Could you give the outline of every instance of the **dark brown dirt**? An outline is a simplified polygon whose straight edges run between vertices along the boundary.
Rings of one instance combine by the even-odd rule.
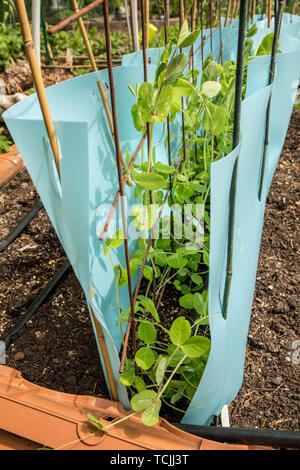
[[[232,426],[295,430],[299,430],[299,369],[297,351],[300,347],[295,341],[299,340],[299,309],[297,300],[299,295],[299,240],[298,231],[300,198],[297,177],[299,170],[300,111],[294,111],[287,138],[268,198],[253,311],[250,329],[243,387],[230,408]],[[98,353],[83,292],[71,268],[56,289],[23,329],[14,337],[7,354],[7,365],[19,369],[25,378],[46,387],[71,393],[109,397],[99,362]],[[5,335],[25,311],[39,292],[64,262],[66,258],[46,213],[43,208],[17,240],[10,245],[0,256],[0,336]],[[0,239],[4,238],[7,234],[34,204],[38,197],[28,173],[25,169],[0,191]],[[171,313],[176,316],[178,312]]]
[[[231,425],[250,427],[289,430],[299,430],[300,425],[299,420],[300,378],[299,374],[300,354],[300,326],[299,307],[300,259],[299,215],[300,205],[299,161],[300,151],[300,111],[294,110],[286,140],[273,181],[267,202],[254,302],[248,340],[248,347],[243,385],[236,399],[231,406]]]

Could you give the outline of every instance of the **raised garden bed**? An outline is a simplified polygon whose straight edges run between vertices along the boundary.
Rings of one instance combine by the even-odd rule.
[[[299,161],[300,111],[294,110],[285,144],[268,199],[254,304],[248,339],[248,345],[243,386],[234,402],[230,406],[231,422],[233,426],[299,431],[299,419],[297,415],[299,400],[299,386],[297,380],[297,365],[292,359],[294,342],[299,339],[299,320],[297,316],[299,289],[297,252],[299,243],[296,229],[299,219],[299,184],[297,180]],[[74,274],[70,269],[55,291],[35,315],[13,340],[8,350],[7,364],[21,371],[24,378],[40,385],[56,390],[70,393],[93,395],[108,399],[108,394],[99,363],[99,358],[83,292]],[[1,278],[1,304],[0,332],[2,336],[16,322],[35,297],[66,259],[62,249],[46,214],[43,208],[21,236],[1,254],[0,266]],[[37,195],[27,171],[23,171],[1,190],[1,211],[0,226],[1,240],[7,234],[35,203]],[[162,414],[172,420],[178,420],[178,415],[170,413],[169,409]],[[170,312],[170,304],[164,301],[165,312],[175,316],[180,312]]]
[[[160,410],[170,420],[192,424],[210,424],[213,416],[219,414],[223,405],[233,400],[241,386],[248,327],[253,296],[265,201],[283,142],[292,110],[291,91],[299,72],[296,62],[299,45],[289,35],[281,36],[283,53],[276,54],[283,9],[282,1],[276,14],[274,39],[267,35],[259,46],[259,38],[265,30],[263,19],[258,29],[254,24],[247,36],[255,36],[254,40],[245,40],[247,16],[246,4],[241,4],[239,28],[227,27],[223,60],[221,38],[211,37],[210,51],[201,39],[195,54],[202,46],[202,77],[198,86],[192,49],[183,54],[181,48],[189,48],[198,38],[201,29],[189,33],[187,21],[181,16],[181,28],[175,49],[169,45],[157,60],[155,49],[149,52],[151,66],[147,67],[144,22],[143,27],[143,55],[126,56],[121,66],[113,72],[107,0],[104,5],[108,71],[94,73],[49,89],[46,95],[34,51],[30,46],[32,40],[24,2],[17,3],[26,48],[45,122],[40,119],[40,109],[35,95],[5,114],[4,118],[20,150],[46,209],[84,291],[78,304],[87,302],[106,378],[113,398],[134,411],[143,411],[141,418],[144,425],[153,426],[159,423]],[[134,206],[133,223],[139,232],[139,244],[129,226],[129,242],[127,238],[127,214],[123,204],[127,177],[136,185],[126,193],[133,205],[133,196],[144,204],[158,203],[161,208],[155,223],[145,225],[138,207]],[[120,197],[122,212],[122,227],[102,244],[107,223],[99,234],[103,206],[116,191],[114,210]],[[42,354],[46,346],[67,340],[65,334],[51,334],[46,320],[46,331],[35,331],[33,340]],[[166,200],[172,217],[164,217],[160,228],[158,241],[149,241],[147,248],[140,231],[155,231]],[[171,223],[171,234],[184,224],[185,230],[180,242],[165,240],[164,227],[169,218]],[[186,224],[205,228],[204,244]],[[178,207],[189,204],[193,203],[193,214],[178,215]],[[63,368],[73,361],[78,363],[75,350],[69,350]],[[213,61],[213,44],[220,48],[221,66]],[[56,375],[47,355],[40,378],[49,370]],[[292,343],[292,364],[298,363],[297,340]],[[102,157],[111,156],[111,141],[115,141],[116,163]],[[15,355],[14,361],[26,361],[25,349]],[[185,76],[185,69],[193,58],[191,80]],[[145,159],[144,148],[139,152],[147,135],[148,163]],[[201,223],[195,204],[203,206],[204,217]],[[246,92],[243,72],[244,60],[248,63]],[[37,246],[28,243],[17,251],[35,250]],[[60,310],[53,324],[56,329],[61,329]],[[162,132],[169,144],[164,148],[158,134]],[[165,289],[165,297],[157,302],[157,291]],[[56,132],[50,111],[53,107],[55,121],[60,121]],[[237,63],[227,61],[235,48]],[[90,415],[90,420],[103,431],[103,425]],[[209,290],[201,290],[209,273]],[[278,376],[272,380],[280,389],[282,377]],[[142,274],[151,283],[140,286]],[[112,100],[110,111],[103,87]],[[185,105],[181,123],[176,115]],[[282,113],[281,125],[278,129],[278,108]],[[73,385],[74,377],[65,373],[68,382]],[[130,80],[130,89],[136,100],[134,104],[127,86]],[[121,176],[128,163],[128,176]],[[45,123],[49,140],[43,136]],[[121,153],[126,147],[126,164]],[[274,79],[275,55],[278,67]],[[194,308],[200,319],[192,318]],[[118,289],[128,284],[128,292]],[[170,146],[170,135],[177,136]],[[131,161],[131,152],[139,145]],[[177,228],[171,222],[177,216]],[[116,117],[120,111],[119,130]],[[128,323],[125,337],[123,323]],[[119,248],[123,244],[125,259]],[[167,128],[162,126],[168,115]],[[143,56],[144,70],[139,62]],[[267,88],[265,72],[269,74]],[[130,387],[129,396],[124,386]],[[232,47],[232,38],[238,46]]]

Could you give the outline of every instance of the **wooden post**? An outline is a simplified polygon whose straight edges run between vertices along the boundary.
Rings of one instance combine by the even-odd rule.
[[[138,23],[138,15],[137,4],[137,0],[130,0],[130,5],[131,25],[133,41],[133,48],[135,52],[139,51],[139,44]]]

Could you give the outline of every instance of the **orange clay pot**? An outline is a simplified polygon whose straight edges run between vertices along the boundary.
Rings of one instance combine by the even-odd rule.
[[[235,445],[223,444],[198,437],[180,430],[170,424],[164,419],[160,418],[159,423],[152,427],[148,427],[143,424],[138,414],[114,426],[110,427],[108,432],[99,431],[91,437],[84,438],[96,429],[88,421],[87,416],[89,412],[107,426],[129,414],[120,404],[109,400],[88,396],[73,395],[50,390],[31,383],[23,379],[20,372],[5,366],[0,366],[0,450],[9,449],[25,449],[32,450],[45,446],[55,450],[61,447],[66,450],[214,450],[249,450],[268,449],[261,446]]]
[[[4,153],[0,154],[0,187],[4,185],[10,181],[20,170],[24,168],[24,164],[20,154],[19,153],[16,145],[12,145],[8,153]]]

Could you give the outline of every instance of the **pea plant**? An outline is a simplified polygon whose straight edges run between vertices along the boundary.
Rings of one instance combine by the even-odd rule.
[[[134,194],[139,203],[132,209],[132,221],[139,234],[138,247],[129,260],[132,277],[143,264],[146,255],[147,263],[143,272],[147,285],[142,294],[137,295],[134,310],[134,321],[136,325],[138,346],[133,358],[127,358],[120,380],[130,391],[132,409],[136,412],[141,411],[143,424],[150,425],[157,423],[162,403],[184,412],[179,406],[186,407],[194,396],[208,360],[210,349],[210,340],[208,336],[208,292],[206,288],[209,263],[210,203],[210,164],[228,154],[232,149],[232,141],[236,64],[230,60],[222,65],[214,62],[210,54],[205,61],[200,80],[198,71],[191,68],[189,58],[181,49],[193,44],[199,34],[199,29],[190,33],[186,20],[182,26],[175,46],[168,44],[161,55],[156,70],[154,83],[145,82],[135,87],[129,87],[136,100],[131,110],[134,127],[142,133],[148,132],[148,147],[142,153],[141,162],[133,165],[130,176],[135,185]],[[168,165],[156,160],[156,150],[153,141],[154,129],[157,124],[169,125],[182,115],[184,124],[179,152],[182,156],[173,155]],[[127,271],[121,264],[114,265],[111,251],[123,243],[124,234],[121,228],[113,238],[107,238],[104,247],[104,254],[110,258],[115,277],[115,287],[121,337],[124,343],[123,325],[130,319],[131,307],[124,312],[120,309],[118,290],[128,284]],[[189,310],[191,314],[177,317],[168,329],[160,317],[159,306],[166,286],[179,292],[179,307]],[[160,218],[157,211],[166,202],[169,207],[169,215]],[[246,61],[250,58],[253,42],[248,38],[245,49]],[[147,239],[150,230],[152,238],[151,248],[147,250]],[[256,32],[254,27],[249,32],[249,37]],[[127,164],[132,158],[127,150]],[[152,234],[156,224],[156,237]],[[166,190],[169,194],[165,202]],[[203,236],[198,237],[200,231]]]

